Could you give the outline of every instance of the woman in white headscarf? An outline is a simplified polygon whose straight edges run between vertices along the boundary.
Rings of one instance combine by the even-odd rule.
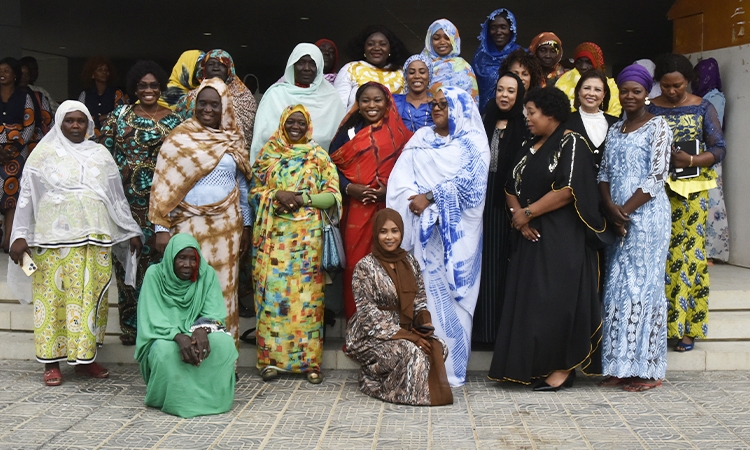
[[[434,320],[435,334],[445,340],[449,349],[449,355],[445,363],[449,382],[453,386],[463,385],[465,381],[472,331],[472,319],[478,296],[480,283],[483,218],[490,158],[490,150],[480,115],[472,96],[462,89],[454,87],[440,87],[431,103],[434,127],[421,127],[405,146],[390,175],[387,190],[386,206],[399,212],[404,219],[402,247],[414,254],[422,269],[427,297],[427,307]]]
[[[322,53],[318,47],[309,43],[302,43],[297,45],[288,59],[284,75],[284,82],[275,84],[265,92],[256,114],[254,133],[250,154],[250,164],[255,162],[263,146],[277,130],[279,118],[284,110],[289,106],[299,104],[305,106],[311,116],[311,122],[315,124],[312,137],[315,142],[327,151],[332,140],[346,111],[340,97],[332,85],[324,79],[323,69],[324,65]]]
[[[30,256],[37,268],[32,277],[31,293],[34,305],[34,334],[37,360],[46,364],[44,377],[45,385],[54,386],[62,383],[59,360],[76,366],[76,373],[96,378],[107,378],[108,371],[94,361],[104,338],[107,320],[107,292],[112,276],[112,252],[130,271],[130,279],[134,281],[134,259],[127,252],[140,253],[143,235],[139,226],[132,217],[123,189],[117,165],[105,147],[90,140],[95,128],[91,115],[83,103],[68,100],[62,103],[56,112],[54,127],[40,142],[28,159],[25,166],[11,239],[10,257],[17,264],[22,264],[25,253]],[[9,271],[18,270],[17,266],[11,265]]]

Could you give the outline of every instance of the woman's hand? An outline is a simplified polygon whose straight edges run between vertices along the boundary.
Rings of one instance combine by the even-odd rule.
[[[519,231],[526,225],[531,221],[531,217],[526,215],[525,209],[519,208],[518,209],[514,208],[508,208],[512,215],[511,223],[514,228]]]
[[[412,331],[419,336],[424,338],[428,338],[434,334],[434,330],[429,330],[426,332],[420,332],[418,328],[416,327],[412,327]],[[432,323],[429,322],[427,323],[422,324],[422,326],[428,326],[433,327]]]
[[[617,235],[622,237],[626,236],[627,233],[626,224],[621,224],[623,225],[615,225],[615,226],[614,230]]]
[[[414,342],[423,352],[429,355],[431,350],[431,346],[430,339],[426,339],[422,337],[419,338],[419,339]]]
[[[191,337],[181,333],[175,335],[174,340],[178,344],[180,351],[181,358],[183,362],[196,366],[200,364],[200,360],[197,358],[197,354],[193,339]]]
[[[251,240],[252,239],[251,232],[251,227],[246,225],[243,230],[241,237],[240,248],[240,259],[246,254],[249,249]]]
[[[605,202],[605,212],[610,221],[617,227],[622,227],[626,223],[630,221],[629,214],[620,206],[611,201],[609,202]]]
[[[197,366],[210,355],[210,346],[207,335],[206,328],[200,327],[193,331],[192,335],[192,339],[195,344],[194,346],[198,362]]]
[[[369,187],[363,192],[364,198],[363,203],[366,204],[372,203],[381,202],[385,201],[387,190],[387,186],[382,183],[379,178],[377,181],[379,188],[375,189]]]
[[[18,265],[22,265],[23,255],[25,253],[29,253],[29,248],[26,240],[22,238],[17,238],[10,247],[9,251],[9,255],[13,262]]]
[[[138,258],[141,254],[142,249],[143,245],[141,240],[139,236],[137,236],[130,238],[129,243],[129,245],[131,254],[135,253]]]
[[[527,224],[523,226],[519,230],[524,237],[528,240],[534,242],[538,242],[541,236],[539,232]]]
[[[685,152],[680,150],[673,145],[671,155],[671,163],[673,167],[678,168],[685,168],[690,166],[691,162],[691,155]]]
[[[304,205],[304,201],[301,195],[294,192],[288,191],[277,191],[275,198],[278,203],[275,209],[281,213],[286,213],[295,212]]]
[[[419,216],[431,205],[425,194],[419,194],[417,195],[413,195],[408,198],[410,202],[409,208],[412,213]]]
[[[365,192],[372,189],[370,187],[362,184],[350,183],[345,189],[345,193],[356,200],[365,203],[367,198]]]
[[[155,250],[161,254],[164,254],[165,249],[168,244],[171,237],[170,233],[162,231],[163,232],[157,232],[156,235],[155,242],[154,246]]]

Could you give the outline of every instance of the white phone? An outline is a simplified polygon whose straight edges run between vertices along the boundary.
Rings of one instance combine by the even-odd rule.
[[[37,269],[36,265],[28,253],[24,252],[21,267],[24,272],[27,276],[31,276]]]

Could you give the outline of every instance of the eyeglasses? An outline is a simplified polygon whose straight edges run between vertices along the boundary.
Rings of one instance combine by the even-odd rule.
[[[446,101],[439,101],[441,102],[434,101],[430,101],[428,104],[431,110],[435,108],[437,106],[439,110],[445,110],[448,106],[448,102]]]
[[[160,90],[160,83],[156,82],[148,83],[142,82],[138,82],[135,87],[139,90],[145,90],[149,89],[154,90]]]

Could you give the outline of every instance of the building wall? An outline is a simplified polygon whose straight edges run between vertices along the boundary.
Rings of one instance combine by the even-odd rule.
[[[747,172],[750,167],[750,127],[747,122],[750,117],[750,98],[747,94],[747,88],[750,84],[750,45],[736,46],[686,55],[694,64],[703,58],[713,57],[718,61],[722,80],[722,87],[726,98],[725,123],[725,135],[727,146],[727,154],[723,164],[724,192],[729,224],[730,238],[730,263],[750,268],[750,203],[748,199],[750,192],[750,177]]]

